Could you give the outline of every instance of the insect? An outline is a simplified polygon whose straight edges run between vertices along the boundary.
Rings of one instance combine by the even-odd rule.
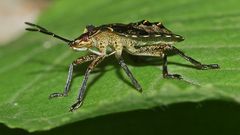
[[[175,43],[185,40],[182,36],[175,34],[169,30],[160,22],[150,22],[145,20],[134,23],[125,24],[117,23],[103,25],[96,27],[92,25],[86,26],[84,33],[74,40],[70,40],[53,33],[42,27],[32,23],[26,22],[24,23],[32,27],[25,30],[40,32],[44,34],[50,35],[63,41],[66,42],[69,47],[76,51],[88,51],[90,54],[78,58],[70,64],[66,83],[64,91],[59,93],[54,93],[50,94],[49,98],[64,97],[68,95],[69,91],[70,84],[72,79],[73,67],[80,64],[91,61],[85,73],[82,84],[79,90],[77,101],[70,107],[70,111],[73,111],[77,109],[82,105],[85,94],[87,81],[92,70],[101,62],[107,57],[114,55],[118,60],[120,65],[126,73],[137,90],[140,92],[143,90],[138,82],[134,77],[125,63],[122,57],[122,52],[124,51],[132,55],[145,56],[153,56],[162,58],[163,62],[162,67],[162,74],[164,78],[178,79],[182,79],[181,75],[177,74],[169,74],[167,66],[167,57],[169,53],[173,53],[179,55],[194,65],[199,69],[215,69],[220,68],[218,64],[203,64],[196,60],[186,55],[181,51],[172,45]]]

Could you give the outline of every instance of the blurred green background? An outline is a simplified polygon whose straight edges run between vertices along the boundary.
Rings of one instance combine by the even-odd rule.
[[[14,1],[0,1],[0,17],[1,28],[0,39],[1,49],[0,53],[1,65],[11,64],[11,61],[17,61],[19,56],[30,51],[32,57],[38,57],[35,59],[28,59],[23,63],[32,71],[26,72],[25,66],[20,65],[18,69],[11,69],[9,73],[4,73],[5,68],[2,66],[0,73],[3,72],[0,78],[1,82],[0,113],[5,122],[0,125],[0,134],[56,134],[60,135],[71,134],[156,134],[161,134],[222,135],[235,135],[240,134],[240,120],[239,91],[240,87],[238,83],[239,79],[239,57],[240,34],[239,32],[240,11],[239,9],[240,1],[236,0],[221,1],[215,0],[178,0],[174,1],[164,0],[134,0],[130,1],[126,0],[117,1],[111,0],[94,0],[90,1],[78,0],[41,0],[36,1],[30,0],[18,0]],[[38,111],[41,106],[32,109],[29,107],[35,107],[33,103],[45,99],[40,102],[44,105],[49,106],[46,110],[59,104],[54,113],[64,114],[67,109],[61,107],[70,105],[75,97],[71,96],[62,103],[61,101],[48,102],[45,98],[50,91],[45,90],[52,87],[62,88],[62,85],[56,86],[58,81],[64,82],[67,70],[67,64],[80,54],[67,55],[68,59],[60,64],[56,64],[56,72],[52,69],[41,71],[45,66],[50,64],[57,55],[61,56],[63,52],[68,51],[65,46],[61,46],[63,43],[45,36],[34,33],[25,34],[24,29],[24,21],[32,21],[42,25],[59,34],[71,39],[80,35],[87,24],[98,25],[117,22],[125,23],[134,22],[145,19],[155,21],[162,21],[171,30],[184,36],[187,40],[179,44],[179,48],[183,48],[189,53],[208,62],[218,62],[222,67],[220,76],[217,72],[211,71],[195,71],[194,69],[189,71],[180,66],[170,70],[176,72],[180,72],[189,77],[205,85],[210,84],[214,89],[205,90],[199,89],[191,90],[189,96],[185,84],[177,82],[172,83],[182,90],[172,92],[176,95],[186,92],[186,95],[180,95],[180,100],[168,98],[159,103],[157,102],[146,107],[140,105],[135,108],[123,110],[127,112],[117,111],[111,114],[100,113],[97,117],[87,119],[80,121],[76,115],[72,117],[70,122],[53,124],[54,128],[48,131],[37,131],[30,133],[22,129],[13,129],[9,128],[4,124],[15,125],[19,122],[20,127],[23,126],[25,115],[16,120],[10,117],[18,111],[2,100],[6,99],[22,85],[20,81],[28,80],[42,72],[46,74],[40,82],[37,81],[39,94],[37,98],[27,106],[26,114],[34,110]],[[143,70],[147,75],[156,70],[145,70],[151,67],[138,67],[134,72],[140,74]],[[25,94],[28,96],[23,97],[23,103],[33,98],[36,93]],[[148,88],[148,82],[151,83],[149,79],[143,79],[139,78],[144,87]],[[19,70],[26,76],[16,77],[13,74]],[[89,97],[87,107],[95,104]],[[102,76],[92,89],[99,87]],[[53,84],[48,87],[48,82],[43,79],[51,80]],[[123,81],[122,89],[129,88]],[[33,65],[28,66],[30,60],[35,60]],[[48,116],[52,116],[51,112],[45,112],[44,115]],[[160,80],[159,85],[165,84],[166,81]],[[78,85],[74,85],[72,89],[77,89]],[[40,53],[38,56],[34,56],[35,52]],[[178,57],[171,60],[179,61]],[[108,71],[107,77],[113,71]],[[7,93],[8,89],[15,90]],[[56,77],[56,81],[50,79]],[[74,82],[78,82],[82,79],[78,79]],[[165,94],[160,91],[159,95]],[[154,75],[149,78],[156,78]],[[32,125],[37,124],[33,121]],[[153,88],[162,88],[157,86]],[[236,101],[237,103],[227,101]],[[128,62],[133,63],[130,59]],[[217,78],[210,78],[214,76]],[[16,81],[20,78],[19,82]]]

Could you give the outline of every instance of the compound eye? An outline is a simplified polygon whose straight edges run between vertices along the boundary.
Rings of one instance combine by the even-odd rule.
[[[88,39],[88,35],[84,35],[81,39],[83,41],[87,42],[89,38]]]

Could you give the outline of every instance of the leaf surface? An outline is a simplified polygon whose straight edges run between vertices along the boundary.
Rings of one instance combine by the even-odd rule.
[[[166,0],[157,0],[149,1],[145,0],[119,1],[103,0],[93,1],[73,0],[70,2],[66,0],[55,1],[51,7],[46,11],[42,15],[39,19],[38,24],[48,28],[52,31],[71,39],[78,37],[82,32],[85,26],[89,24],[98,25],[117,22],[126,23],[139,21],[145,19],[152,21],[161,21],[172,31],[185,37],[186,41],[176,44],[176,47],[182,50],[188,55],[204,63],[219,63],[222,69],[216,70],[199,70],[192,68],[188,62],[176,55],[169,58],[169,69],[171,73],[177,73],[182,75],[186,81],[172,80],[163,79],[161,73],[162,72],[160,59],[148,61],[141,58],[137,61],[128,55],[123,55],[130,69],[143,88],[143,93],[141,94],[136,91],[114,58],[107,58],[91,75],[89,80],[84,104],[80,109],[73,113],[68,112],[69,107],[75,102],[78,92],[87,64],[75,68],[74,78],[69,96],[65,98],[50,100],[47,99],[50,93],[63,91],[67,76],[68,66],[74,59],[87,53],[72,52],[64,43],[37,33],[27,33],[20,38],[0,48],[0,90],[0,121],[10,127],[22,128],[29,131],[46,130],[69,123],[107,114],[127,111],[139,109],[146,109],[158,106],[184,102],[196,102],[213,99],[228,100],[240,102],[240,86],[239,81],[240,77],[239,70],[240,35],[239,31],[240,11],[238,6],[240,2],[236,0],[229,0],[226,2],[219,2],[216,0],[207,1],[193,0],[177,0],[173,2]]]

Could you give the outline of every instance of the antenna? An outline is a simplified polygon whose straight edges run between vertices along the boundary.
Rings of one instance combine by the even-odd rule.
[[[44,28],[40,26],[29,22],[25,22],[25,24],[34,27],[32,28],[26,28],[26,30],[31,31],[35,31],[40,32],[44,34],[50,35],[56,38],[68,43],[68,44],[74,41],[70,40],[69,40],[58,35],[51,32]]]

